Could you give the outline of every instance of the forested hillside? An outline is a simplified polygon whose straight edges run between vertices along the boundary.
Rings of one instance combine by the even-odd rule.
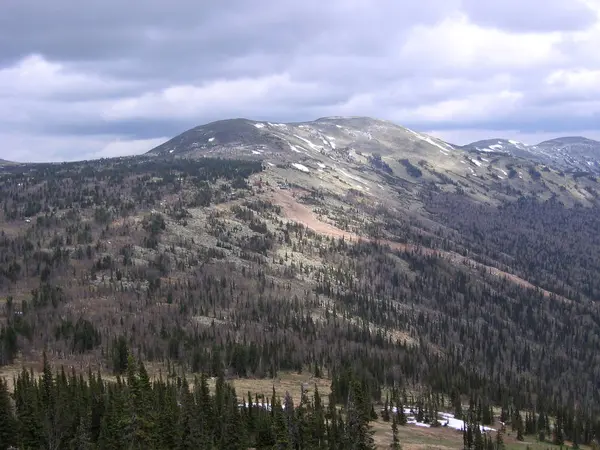
[[[597,279],[599,210],[594,206],[567,207],[555,199],[544,200],[531,195],[496,206],[425,184],[419,194],[424,210],[398,210],[374,203],[356,189],[339,196],[295,183],[275,184],[261,161],[146,157],[48,165],[22,165],[6,168],[0,175],[1,228],[0,237],[0,365],[15,369],[28,362],[41,361],[43,349],[52,364],[78,367],[77,373],[51,377],[48,365],[41,381],[24,371],[14,383],[14,399],[7,400],[8,385],[3,385],[3,404],[15,402],[16,413],[0,419],[20,423],[10,438],[24,448],[88,448],[72,439],[95,443],[100,448],[114,448],[116,436],[125,436],[135,448],[205,448],[182,440],[213,441],[215,448],[283,447],[283,430],[319,429],[320,441],[292,448],[345,448],[362,432],[365,411],[407,402],[397,393],[408,390],[434,418],[441,411],[496,407],[495,418],[522,428],[523,433],[559,443],[591,444],[600,431],[600,306]],[[319,378],[355,380],[332,401],[342,409],[320,407],[317,398],[308,399],[300,410],[268,413],[259,408],[237,409],[236,396],[222,379],[271,378],[291,372],[308,372]],[[150,379],[138,361],[168,363],[174,369],[160,381]],[[210,402],[203,386],[201,374],[221,380]],[[493,445],[494,436],[470,434],[471,446]],[[187,420],[219,419],[210,426],[190,426]],[[98,378],[108,374],[122,377],[107,384]],[[204,410],[209,403],[218,414],[191,413]],[[56,440],[59,421],[64,427],[60,442]],[[200,427],[206,435],[192,436]]]

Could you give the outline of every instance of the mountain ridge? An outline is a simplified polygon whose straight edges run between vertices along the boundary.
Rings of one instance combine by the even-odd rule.
[[[542,164],[553,166],[561,170],[574,171],[589,171],[595,174],[600,174],[600,142],[583,136],[560,136],[532,145],[528,145],[517,141],[504,139],[494,139],[477,141],[461,147],[467,151],[476,152],[500,152],[519,157],[527,158]]]
[[[103,373],[117,369],[128,347],[144,358],[195,374],[208,369],[211,376],[274,379],[283,371],[339,375],[351,367],[360,373],[376,401],[382,402],[381,389],[403,386],[441,393],[448,399],[472,398],[502,406],[507,398],[518,398],[518,409],[540,412],[538,398],[545,398],[544,413],[561,414],[575,403],[596,418],[600,412],[600,392],[597,388],[600,334],[600,259],[600,194],[597,178],[587,173],[566,172],[533,160],[504,153],[463,150],[419,132],[374,119],[336,118],[292,125],[236,119],[199,126],[171,140],[150,155],[59,164],[25,165],[3,169],[0,181],[2,244],[0,248],[0,319],[12,332],[0,334],[0,365],[39,359],[44,349],[53,349],[48,358],[81,368],[93,361]]]
[[[279,123],[243,118],[222,119],[194,127],[180,134],[147,152],[152,155],[171,153],[193,155],[194,151],[213,147],[217,145],[253,145],[275,145],[274,141],[258,143],[252,141],[261,139],[257,130],[278,127],[280,132],[287,127],[295,127],[302,128],[344,124],[357,129],[380,126],[407,132],[435,146],[441,146],[443,150],[460,149],[470,152],[489,153],[504,153],[514,156],[529,159],[538,163],[555,165],[558,169],[591,170],[595,173],[600,173],[600,142],[583,136],[560,136],[534,144],[527,144],[513,139],[499,138],[490,138],[463,145],[458,145],[425,133],[417,132],[389,120],[363,116],[324,116],[311,121]],[[184,138],[189,138],[190,133],[200,134],[206,138],[206,142],[195,141],[186,143]],[[287,140],[276,134],[273,138],[279,138],[278,148],[283,149]],[[322,147],[322,142],[312,142],[312,146]],[[324,144],[331,146],[331,142]]]
[[[433,183],[443,192],[462,192],[480,201],[496,204],[526,194],[538,195],[542,198],[556,197],[567,204],[581,203],[592,204],[598,188],[593,180],[574,179],[586,170],[593,176],[596,164],[577,165],[569,164],[569,158],[556,152],[535,148],[514,140],[492,139],[462,146],[455,145],[424,133],[418,132],[386,120],[362,116],[329,116],[306,122],[279,123],[241,118],[220,120],[191,128],[149,151],[147,155],[151,156],[196,158],[209,157],[252,159],[263,161],[274,183],[284,184],[292,180],[301,186],[324,189],[342,196],[351,188],[377,200],[389,201],[395,204],[420,204],[419,193],[429,183]],[[402,190],[401,199],[393,193]]]

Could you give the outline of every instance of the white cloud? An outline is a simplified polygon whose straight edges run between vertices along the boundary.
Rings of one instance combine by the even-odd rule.
[[[23,160],[76,159],[146,151],[174,130],[223,118],[244,117],[281,121],[307,120],[327,115],[367,115],[388,119],[415,129],[452,130],[453,136],[480,136],[475,127],[513,138],[514,129],[547,130],[558,135],[590,133],[600,108],[600,21],[591,13],[594,23],[570,2],[531,0],[523,3],[516,0],[425,0],[407,5],[391,0],[382,0],[378,9],[365,0],[326,3],[317,16],[307,7],[269,0],[268,14],[256,13],[242,1],[235,10],[212,8],[205,17],[220,18],[207,24],[189,16],[190,3],[179,18],[170,17],[168,26],[161,22],[163,2],[156,1],[151,12],[140,12],[131,25],[108,14],[113,9],[104,4],[94,14],[101,16],[90,37],[97,46],[88,48],[92,57],[81,53],[73,18],[46,20],[24,32],[12,22],[5,24],[20,38],[11,40],[19,56],[14,60],[11,45],[0,46],[0,158]],[[600,0],[584,0],[599,15]],[[55,14],[49,8],[40,17]]]
[[[2,133],[3,146],[0,158],[18,162],[49,162],[97,159],[104,157],[112,157],[142,154],[168,140],[166,137],[150,139],[126,139],[116,136],[105,135],[69,136],[31,135],[11,133]]]
[[[594,94],[600,94],[600,70],[576,69],[561,69],[552,72],[546,77],[545,81],[548,88],[558,90],[565,91],[569,93],[583,94],[587,95]]]
[[[170,139],[169,137],[160,137],[162,138],[144,139],[133,139],[129,140],[120,138],[110,141],[101,148],[86,155],[84,159],[95,159],[105,157],[113,157],[144,154],[155,147],[160,145]]]
[[[104,78],[94,74],[88,74],[75,72],[68,69],[64,65],[46,60],[42,55],[34,54],[24,58],[11,67],[0,69],[0,97],[11,97],[21,99],[33,98],[37,99],[61,95],[98,95],[102,93],[106,94],[136,84],[130,81],[119,81],[112,79]]]
[[[288,73],[284,73],[254,78],[241,78],[232,80],[220,79],[199,86],[191,85],[181,85],[171,86],[160,91],[144,93],[140,96],[117,100],[102,112],[102,116],[108,120],[115,120],[135,118],[187,118],[218,112],[228,112],[234,116],[241,110],[246,111],[250,108],[258,108],[265,105],[272,105],[277,103],[294,102],[320,93],[319,86],[308,83],[295,82]]]
[[[416,120],[433,122],[438,121],[442,122],[451,121],[459,122],[464,121],[470,122],[495,116],[500,120],[517,110],[523,97],[523,93],[507,90],[503,90],[499,92],[491,92],[475,95],[468,95],[462,98],[451,99],[428,105],[421,106],[412,111],[408,111],[403,118],[408,121],[410,115]]]
[[[413,29],[400,51],[400,56],[413,64],[417,63],[419,69],[440,74],[470,71],[476,73],[494,71],[505,72],[514,69],[532,68],[550,63],[554,64],[559,63],[565,58],[557,52],[555,46],[560,40],[560,33],[512,33],[494,28],[486,28],[470,22],[467,16],[461,13],[456,13],[437,24],[426,26],[418,26]]]

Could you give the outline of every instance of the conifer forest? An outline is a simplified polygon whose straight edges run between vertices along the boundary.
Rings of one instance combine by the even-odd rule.
[[[555,198],[543,199],[523,191],[517,200],[495,205],[425,183],[418,195],[419,212],[382,207],[354,191],[336,195],[292,181],[277,184],[263,162],[249,159],[139,157],[55,164],[25,164],[3,167],[0,177],[0,450],[74,449],[343,450],[422,448],[407,439],[409,431],[453,436],[457,446],[429,443],[429,447],[486,450],[524,448],[599,448],[600,421],[600,207],[567,205]],[[282,392],[238,389],[239,381],[278,380],[293,374],[309,379]],[[420,169],[404,161],[413,174]]]

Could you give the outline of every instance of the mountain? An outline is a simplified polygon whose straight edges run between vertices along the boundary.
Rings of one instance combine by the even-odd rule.
[[[562,137],[545,141],[535,145],[527,145],[513,140],[497,139],[479,141],[460,147],[464,150],[477,153],[484,152],[502,153],[514,156],[525,158],[540,164],[548,165],[563,171],[576,172],[590,172],[594,174],[600,174],[600,142],[583,137],[575,136],[571,137]]]
[[[495,139],[488,139],[475,142],[461,147],[463,149],[474,152],[506,154],[525,157],[531,156],[530,152],[527,151],[528,146],[518,141],[506,139],[497,138]]]
[[[240,119],[215,122],[192,129],[141,156],[59,164],[29,164],[0,169],[0,372],[10,378],[25,365],[38,367],[44,351],[52,361],[85,373],[122,374],[138,379],[128,357],[142,358],[172,385],[176,397],[184,375],[206,373],[220,392],[223,377],[240,381],[243,397],[261,383],[269,399],[274,385],[300,394],[320,380],[331,387],[333,402],[346,402],[350,385],[380,409],[387,393],[406,392],[425,418],[449,403],[457,414],[473,405],[484,412],[506,410],[528,413],[526,431],[531,442],[539,437],[531,415],[541,413],[560,428],[560,437],[589,445],[600,426],[600,371],[600,188],[594,174],[564,169],[534,158],[531,148],[498,139],[463,148],[386,121],[362,117],[327,117],[308,122],[282,124]],[[268,428],[258,448],[273,447]],[[254,431],[263,430],[264,422],[252,411]],[[146,373],[139,367],[140,386],[148,386]],[[147,425],[154,430],[156,414],[150,414]],[[431,433],[452,433],[445,426]]]
[[[600,174],[600,142],[582,137],[563,137],[542,142],[530,148],[533,153],[547,157],[548,164],[562,165],[571,170],[584,172],[591,171],[597,174]]]
[[[364,117],[324,117],[311,122],[283,123],[262,122],[245,119],[223,120],[196,127],[181,134],[148,152],[152,156],[241,158],[264,161],[274,182],[279,183],[296,180],[299,185],[323,189],[340,194],[352,189],[377,198],[386,203],[420,204],[419,196],[422,188],[433,184],[443,191],[460,191],[473,198],[494,204],[526,194],[533,194],[545,199],[555,197],[568,204],[576,202],[588,204],[593,200],[597,187],[595,181],[563,174],[564,167],[549,160],[546,156],[519,142],[500,139],[487,140],[460,147],[387,121]],[[403,192],[401,199],[394,194],[399,188]]]
[[[279,123],[261,122],[244,119],[223,120],[192,128],[150,151],[151,155],[206,156],[220,154],[232,156],[279,157],[301,156],[306,155],[313,158],[325,157],[333,160],[358,153],[372,154],[378,152],[383,156],[395,154],[401,149],[414,155],[427,154],[431,152],[445,154],[453,151],[454,147],[440,140],[421,134],[386,121],[363,117],[326,117],[311,122],[291,123]]]

